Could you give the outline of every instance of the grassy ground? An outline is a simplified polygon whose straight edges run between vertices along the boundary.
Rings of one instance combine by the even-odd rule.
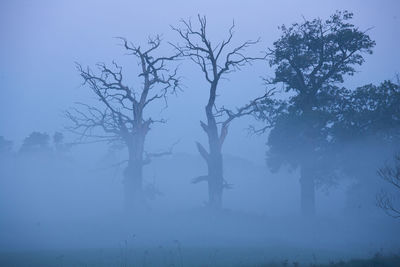
[[[346,261],[332,262],[328,264],[318,265],[319,264],[310,265],[315,267],[319,266],[324,267],[322,266],[343,267],[389,267],[393,266],[395,267],[400,266],[400,256],[398,255],[392,255],[384,256],[380,254],[376,254],[375,256],[369,259],[353,259]]]
[[[178,267],[189,266],[291,266],[311,266],[315,267],[334,266],[338,267],[361,266],[381,267],[390,266],[400,266],[400,255],[386,255],[378,254],[367,259],[334,259],[334,255],[321,257],[319,260],[317,255],[312,254],[312,257],[308,259],[301,253],[308,254],[309,252],[302,250],[285,251],[282,255],[286,254],[290,260],[283,256],[278,256],[276,251],[268,251],[261,248],[221,248],[217,249],[205,248],[182,248],[177,241],[176,246],[150,248],[146,249],[140,248],[129,248],[126,246],[122,246],[118,249],[93,249],[71,250],[35,251],[23,252],[4,252],[0,253],[0,266],[116,266],[174,266]]]

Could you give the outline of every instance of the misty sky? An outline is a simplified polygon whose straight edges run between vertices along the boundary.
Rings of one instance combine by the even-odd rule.
[[[19,144],[31,131],[46,131],[50,133],[62,129],[68,123],[62,113],[77,101],[83,102],[92,97],[88,88],[80,87],[81,80],[74,66],[75,61],[92,66],[98,62],[110,63],[113,58],[126,66],[127,74],[136,76],[134,69],[136,65],[131,58],[124,57],[124,52],[113,37],[122,36],[137,44],[144,43],[148,35],[162,34],[165,41],[163,51],[172,52],[166,41],[175,43],[179,40],[169,25],[179,25],[179,18],[195,18],[198,13],[207,15],[210,35],[217,41],[224,37],[234,18],[236,26],[235,42],[261,37],[262,43],[248,51],[255,55],[269,47],[280,34],[277,26],[286,24],[316,17],[326,18],[336,10],[346,9],[355,13],[353,22],[362,29],[370,28],[369,35],[377,43],[372,56],[366,56],[366,62],[355,76],[347,79],[346,85],[351,88],[369,83],[375,83],[394,78],[396,73],[400,73],[400,56],[398,52],[400,40],[400,1],[395,0],[379,1],[366,0],[316,1],[210,1],[72,1],[12,1],[2,0],[0,4],[0,71],[0,134]],[[199,69],[188,61],[182,61],[180,74],[183,78],[184,91],[176,97],[171,95],[168,108],[162,115],[169,123],[153,130],[148,143],[151,148],[164,148],[178,139],[182,139],[177,150],[196,153],[193,140],[205,141],[205,137],[199,126],[199,120],[203,119],[208,87]],[[264,89],[260,77],[271,74],[271,70],[265,62],[244,68],[242,72],[230,74],[230,81],[224,81],[217,102],[228,107],[241,106],[252,98],[263,93]],[[248,118],[233,122],[224,152],[241,156],[260,162],[264,161],[266,136],[248,138],[245,129],[252,120]],[[159,116],[159,109],[150,115]]]

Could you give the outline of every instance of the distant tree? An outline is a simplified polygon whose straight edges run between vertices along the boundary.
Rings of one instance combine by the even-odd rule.
[[[193,179],[194,184],[205,180],[208,184],[208,192],[209,198],[208,203],[211,208],[220,209],[222,206],[222,200],[223,190],[231,187],[224,178],[223,171],[223,164],[222,147],[228,132],[228,127],[233,120],[239,117],[246,115],[251,114],[254,103],[257,99],[250,103],[234,111],[221,107],[216,106],[217,91],[221,80],[228,74],[237,70],[255,60],[261,58],[247,56],[244,52],[248,47],[257,43],[259,41],[247,41],[236,47],[230,48],[233,35],[234,24],[229,28],[227,39],[215,44],[212,43],[207,33],[207,22],[206,17],[198,16],[198,28],[194,27],[190,21],[182,21],[183,26],[180,28],[173,28],[179,35],[184,43],[176,45],[177,50],[183,55],[191,59],[195,64],[199,66],[208,84],[209,97],[205,107],[205,111],[207,122],[200,121],[201,127],[207,135],[208,139],[208,150],[198,142],[196,142],[197,148],[200,154],[205,161],[208,167],[207,174]]]
[[[6,154],[11,152],[12,151],[13,143],[13,142],[6,139],[2,136],[0,136],[0,154]]]
[[[381,169],[383,162],[400,149],[400,84],[389,81],[385,81],[378,85],[374,85],[370,84],[360,87],[353,91],[348,91],[347,96],[343,98],[336,112],[337,116],[336,120],[331,129],[334,145],[338,154],[336,165],[340,168],[341,172],[359,181],[359,186],[371,184],[375,182],[376,178],[376,170],[380,168],[379,175],[386,178],[393,173],[387,172],[390,168]]]
[[[270,65],[275,68],[275,75],[267,81],[273,85],[283,83],[285,90],[292,93],[286,103],[287,107],[277,119],[274,127],[271,131],[267,142],[269,149],[267,160],[271,168],[278,169],[283,163],[300,168],[301,208],[303,214],[310,215],[315,214],[315,181],[322,181],[327,177],[320,177],[333,174],[320,166],[329,166],[326,151],[330,146],[329,126],[335,117],[333,113],[336,104],[340,102],[343,89],[336,85],[343,83],[345,75],[353,75],[356,71],[355,66],[364,63],[364,54],[371,54],[375,44],[365,32],[360,30],[349,22],[354,15],[346,11],[342,12],[338,11],[327,20],[315,19],[293,24],[289,27],[281,26],[282,35],[274,44],[270,52]]]
[[[400,136],[400,84],[387,80],[378,85],[369,84],[364,86],[359,87],[353,91],[348,91],[346,99],[341,103],[340,110],[337,110],[338,118],[335,124],[335,129],[334,134],[337,139],[346,140],[354,140],[367,135],[372,135],[391,142],[395,142],[399,140]]]
[[[64,137],[63,133],[59,132],[55,132],[52,137],[53,144],[56,151],[59,152],[64,152],[73,144],[65,144],[64,141]]]
[[[57,145],[61,144],[62,143],[64,138],[63,134],[59,132],[55,132],[53,136],[53,143]]]
[[[46,133],[36,132],[32,132],[29,136],[25,138],[22,145],[20,149],[20,152],[32,152],[47,151],[50,149],[49,142],[50,138],[48,134]]]
[[[83,138],[90,138],[101,141],[114,142],[120,142],[127,148],[128,152],[127,166],[124,171],[124,185],[125,207],[129,211],[142,205],[144,201],[143,184],[143,167],[150,162],[152,157],[161,156],[169,153],[170,151],[158,153],[149,153],[145,151],[145,140],[153,124],[166,122],[162,119],[156,120],[151,117],[146,117],[145,112],[151,104],[156,107],[165,102],[169,93],[175,93],[179,86],[179,81],[176,68],[172,71],[168,70],[167,63],[177,60],[178,54],[167,56],[157,56],[161,43],[160,36],[149,39],[147,48],[135,45],[122,38],[124,48],[128,54],[136,59],[139,65],[137,76],[141,81],[141,87],[135,88],[127,85],[122,72],[122,67],[113,62],[112,67],[108,67],[104,64],[97,64],[99,72],[95,73],[89,68],[84,68],[78,64],[77,69],[84,81],[84,84],[89,86],[100,102],[101,106],[99,107],[82,103],[77,104],[82,108],[75,108],[66,113],[74,125],[68,128]]]

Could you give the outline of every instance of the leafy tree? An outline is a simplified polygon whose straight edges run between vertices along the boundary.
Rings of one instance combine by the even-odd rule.
[[[63,134],[59,132],[55,132],[53,136],[53,143],[57,145],[63,144],[62,143],[64,138]]]
[[[53,144],[56,151],[59,152],[65,152],[74,144],[72,143],[64,143],[64,137],[63,133],[59,132],[55,132],[52,137]]]
[[[375,85],[369,84],[348,92],[346,97],[342,99],[340,108],[336,112],[337,118],[331,130],[333,138],[332,141],[336,149],[338,155],[336,165],[340,168],[341,172],[359,181],[357,187],[361,189],[376,182],[376,169],[380,169],[379,174],[384,180],[388,181],[388,177],[393,176],[393,172],[389,171],[391,167],[380,168],[384,161],[390,157],[394,153],[400,149],[400,85],[390,81],[385,81],[379,85]],[[375,194],[369,192],[370,196]]]
[[[269,150],[267,159],[270,166],[277,170],[283,163],[300,168],[301,207],[303,214],[310,215],[315,214],[315,181],[324,181],[332,172],[325,169],[321,166],[329,166],[329,159],[324,156],[330,148],[330,140],[329,129],[334,118],[335,105],[339,102],[345,90],[339,87],[339,84],[344,82],[344,77],[355,73],[357,65],[361,65],[364,61],[364,54],[371,54],[375,44],[365,32],[360,30],[350,22],[354,14],[344,11],[338,11],[326,20],[319,19],[307,20],[302,23],[294,23],[289,27],[281,26],[282,36],[274,43],[270,53],[270,65],[275,68],[275,75],[267,81],[272,85],[283,83],[286,92],[291,93],[287,102],[286,112],[277,117],[276,123],[269,136],[268,141]]]
[[[365,85],[358,88],[352,92],[348,92],[340,107],[336,112],[339,116],[334,128],[334,134],[338,140],[355,140],[368,135],[373,135],[389,142],[395,142],[399,140],[400,136],[400,85],[388,80],[377,86],[372,84]]]
[[[77,69],[84,82],[92,91],[102,105],[97,106],[79,103],[79,107],[67,112],[67,117],[74,123],[69,129],[77,134],[82,138],[89,138],[93,140],[122,143],[128,150],[127,166],[124,171],[124,186],[125,206],[128,211],[142,206],[144,201],[143,182],[143,167],[151,162],[152,157],[162,156],[171,152],[149,153],[145,151],[145,140],[152,126],[157,123],[165,123],[163,119],[154,119],[144,114],[150,106],[158,106],[166,101],[168,94],[175,93],[179,87],[179,81],[176,69],[171,71],[166,65],[177,59],[178,54],[167,56],[157,56],[162,41],[158,36],[149,39],[147,48],[135,45],[122,38],[124,48],[129,56],[133,56],[139,65],[137,76],[140,80],[142,86],[138,87],[128,85],[121,66],[114,62],[111,68],[102,63],[97,65],[98,70],[97,74],[89,68],[84,68],[78,64]]]
[[[23,152],[33,152],[46,151],[50,149],[49,144],[50,136],[46,133],[36,132],[32,132],[29,136],[25,138],[21,147],[20,151]]]

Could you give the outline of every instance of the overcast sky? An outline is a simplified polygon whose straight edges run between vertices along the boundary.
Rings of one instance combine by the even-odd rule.
[[[368,33],[377,43],[373,56],[366,56],[366,62],[355,76],[347,79],[346,85],[351,88],[368,83],[377,83],[386,79],[392,79],[400,70],[400,54],[399,50],[400,36],[400,1],[395,0],[377,1],[368,0],[302,1],[263,1],[259,0],[237,1],[210,1],[95,1],[41,1],[2,0],[0,4],[0,134],[18,143],[32,131],[46,131],[50,133],[62,129],[67,122],[62,113],[77,101],[83,102],[91,96],[88,88],[82,87],[80,78],[73,64],[76,60],[84,65],[92,65],[99,61],[108,63],[113,59],[129,64],[114,36],[124,36],[134,43],[143,43],[149,35],[162,34],[165,41],[178,42],[177,36],[168,25],[179,25],[179,18],[194,18],[199,13],[207,16],[210,35],[217,41],[226,36],[227,29],[234,18],[236,26],[235,42],[261,37],[262,43],[248,52],[256,54],[270,46],[279,35],[278,25],[291,23],[317,17],[326,18],[336,10],[348,10],[354,12],[354,23],[362,29],[372,28]],[[151,148],[164,147],[178,139],[182,140],[177,150],[196,154],[193,140],[206,141],[198,122],[205,117],[203,113],[207,95],[207,86],[199,69],[185,61],[181,66],[185,91],[170,99],[169,109],[162,114],[170,122],[160,128],[154,128],[148,144]],[[229,107],[240,106],[255,96],[262,94],[264,89],[260,77],[271,74],[271,70],[265,62],[244,68],[242,73],[232,73],[229,80],[223,82],[217,102]],[[248,137],[244,129],[252,120],[243,119],[232,126],[226,143],[225,152],[262,162],[264,158],[266,137]],[[164,41],[164,51],[171,51]],[[159,113],[148,114],[157,117]],[[136,66],[131,62],[132,71]]]

